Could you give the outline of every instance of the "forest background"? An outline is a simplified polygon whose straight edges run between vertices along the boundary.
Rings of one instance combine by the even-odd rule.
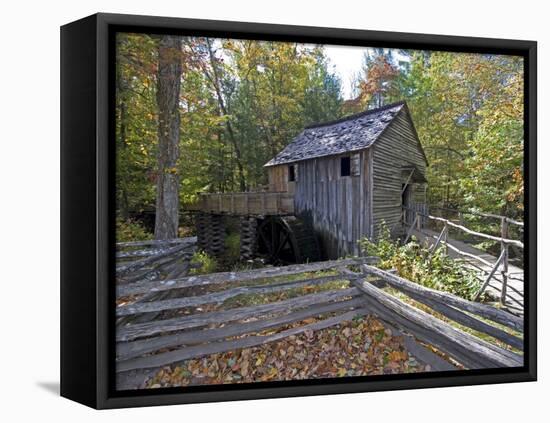
[[[177,196],[176,209],[182,209],[196,200],[198,192],[227,192],[260,190],[265,188],[267,176],[263,166],[308,125],[332,120],[397,101],[406,100],[428,159],[428,203],[442,207],[499,214],[521,220],[523,216],[523,146],[524,79],[522,58],[513,56],[368,48],[364,49],[363,64],[354,77],[351,98],[344,98],[343,82],[332,65],[325,46],[263,41],[161,36],[119,33],[117,37],[116,120],[117,170],[116,174],[117,220],[121,227],[148,212],[158,210],[158,186]],[[172,103],[174,113],[166,115]],[[168,73],[179,77],[170,79]]]

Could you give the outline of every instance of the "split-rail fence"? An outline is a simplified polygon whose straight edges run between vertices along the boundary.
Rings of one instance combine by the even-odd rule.
[[[510,248],[523,251],[524,245],[522,241],[509,238],[509,225],[515,225],[523,229],[524,223],[507,217],[484,213],[477,213],[478,216],[500,219],[500,236],[493,235],[476,231],[464,226],[463,219],[464,212],[459,212],[459,223],[451,220],[414,209],[404,207],[402,219],[407,229],[404,239],[405,244],[409,239],[415,230],[423,233],[422,229],[426,221],[430,221],[439,224],[441,228],[439,234],[435,237],[435,241],[430,247],[432,252],[442,247],[468,259],[470,265],[474,266],[485,275],[480,288],[476,294],[474,300],[479,300],[488,287],[491,281],[495,280],[501,285],[500,294],[500,301],[502,305],[506,305],[507,291],[509,287],[509,280],[515,277],[509,273],[510,263]],[[490,262],[479,255],[462,250],[452,243],[449,237],[450,228],[472,236],[481,239],[500,243],[500,252],[496,261]],[[501,278],[497,280],[497,274]],[[479,266],[474,265],[477,261]],[[523,292],[519,293],[523,297]]]
[[[423,287],[373,266],[376,258],[366,257],[230,272],[195,275],[187,274],[191,266],[188,258],[194,247],[193,238],[171,242],[143,245],[119,245],[116,293],[117,298],[116,359],[117,384],[120,390],[142,387],[146,378],[162,367],[205,355],[261,345],[305,332],[334,327],[357,316],[375,315],[404,339],[405,347],[419,362],[430,365],[433,370],[452,370],[462,366],[468,369],[523,366],[523,319],[496,308]],[[231,306],[231,299],[253,295],[286,292],[292,290],[296,296],[259,305]],[[337,281],[314,293],[305,293],[297,288],[321,286]],[[462,329],[468,328],[491,337],[496,342],[489,342]],[[443,359],[426,346],[433,347],[451,360]],[[312,317],[317,318],[312,324],[303,321]],[[394,293],[405,295],[410,301],[405,301]],[[209,305],[217,305],[214,309],[202,310]]]

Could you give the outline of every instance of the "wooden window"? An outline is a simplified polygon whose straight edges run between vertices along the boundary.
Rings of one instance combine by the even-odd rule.
[[[342,176],[350,176],[351,172],[351,161],[350,156],[343,156],[345,157],[341,157],[340,165],[341,175]]]
[[[296,180],[296,165],[289,165],[288,168],[288,181],[291,182],[295,182]]]

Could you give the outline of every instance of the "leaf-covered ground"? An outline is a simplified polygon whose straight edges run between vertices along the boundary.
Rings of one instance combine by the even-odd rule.
[[[378,320],[371,316],[355,319],[330,328],[316,331],[310,331],[257,347],[249,348],[187,360],[177,365],[165,367],[147,381],[146,386],[151,388],[198,385],[327,378],[353,376],[420,372],[431,371],[430,367],[421,364],[404,349],[402,337],[396,336]],[[312,323],[317,319],[309,319],[301,323]]]

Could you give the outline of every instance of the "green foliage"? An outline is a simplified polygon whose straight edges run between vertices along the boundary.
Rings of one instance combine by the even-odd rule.
[[[191,265],[200,265],[191,269],[190,274],[207,274],[217,272],[218,264],[215,258],[212,257],[203,251],[198,251],[194,253],[194,254],[191,260]]]
[[[180,176],[180,204],[184,205],[195,202],[198,192],[229,192],[258,189],[266,185],[267,179],[264,164],[281,150],[309,124],[336,119],[348,114],[400,100],[406,100],[430,165],[427,169],[429,204],[483,211],[523,219],[523,103],[524,71],[522,57],[498,55],[368,48],[357,82],[357,99],[343,101],[341,80],[332,69],[323,46],[266,41],[183,37],[181,57],[183,70],[180,101],[180,157],[176,170]],[[156,101],[157,39],[149,35],[118,33],[117,38],[116,100],[116,146],[117,150],[116,197],[118,214],[126,219],[131,213],[155,208],[158,146],[158,113]]]
[[[430,165],[427,170],[429,183],[429,203],[450,207],[469,208],[522,219],[523,207],[523,62],[522,57],[442,52],[410,51],[399,52],[407,60],[399,62],[393,49],[370,49],[366,57],[362,76],[358,81],[360,105],[376,106],[399,100],[406,100]]]
[[[190,204],[196,200],[198,192],[226,192],[247,190],[266,185],[267,179],[264,164],[282,149],[308,124],[341,117],[341,105],[340,80],[328,69],[329,65],[322,47],[285,43],[243,40],[208,39],[200,37],[184,37],[182,55],[183,69],[180,104],[180,158],[177,170],[180,176],[180,205]],[[156,100],[157,40],[153,37],[141,34],[118,34],[117,39],[117,207],[125,217],[129,212],[154,208],[157,172],[158,114]]]
[[[480,287],[480,283],[476,276],[474,271],[466,268],[447,256],[441,248],[430,255],[429,250],[414,240],[403,245],[391,239],[388,228],[384,226],[376,243],[365,238],[360,241],[361,248],[369,255],[378,256],[381,261],[379,266],[384,269],[395,268],[401,277],[433,289],[450,292],[466,299],[472,299]]]
[[[224,256],[225,254],[225,259],[231,263],[234,263],[240,260],[240,233],[234,232],[227,235],[225,239],[225,249]]]
[[[147,231],[140,223],[130,219],[125,220],[120,217],[116,219],[116,241],[120,242],[139,241],[152,239],[153,234]]]
[[[123,217],[127,217],[129,212],[153,208],[155,203],[155,173],[157,149],[157,117],[155,71],[156,67],[156,41],[149,36],[120,33],[117,37],[116,88],[116,195],[117,209]]]

